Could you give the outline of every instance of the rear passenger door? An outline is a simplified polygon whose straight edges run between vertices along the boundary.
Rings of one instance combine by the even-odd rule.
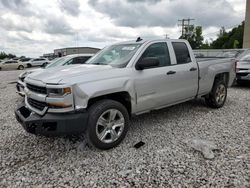
[[[185,42],[172,42],[173,51],[175,55],[176,62],[175,63],[177,64],[172,65],[171,70],[175,72],[174,74],[175,80],[173,80],[176,90],[175,88],[175,94],[177,101],[192,98],[196,96],[198,88],[198,73],[199,75],[197,63],[194,61],[192,61],[189,51],[188,47]]]

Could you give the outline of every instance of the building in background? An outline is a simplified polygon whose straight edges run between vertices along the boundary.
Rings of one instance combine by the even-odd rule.
[[[70,47],[68,48],[55,49],[54,52],[55,53],[51,53],[43,54],[43,57],[50,58],[60,57],[73,54],[93,54],[97,53],[100,49],[99,48],[85,47]]]
[[[43,57],[48,58],[55,58],[56,57],[54,53],[46,53],[48,54],[43,54],[42,58]]]
[[[54,55],[58,57],[74,54],[93,54],[97,53],[100,49],[99,48],[85,47],[71,47],[69,48],[55,49],[54,51]]]
[[[244,35],[243,44],[243,48],[250,48],[250,0],[246,0],[246,11],[245,22]]]

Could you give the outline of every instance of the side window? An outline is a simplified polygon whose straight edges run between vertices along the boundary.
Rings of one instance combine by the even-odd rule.
[[[65,63],[62,65],[68,65],[73,64],[74,58],[73,58],[69,60]]]
[[[91,56],[81,56],[83,57],[79,57],[79,62],[80,64],[84,64],[90,57]]]
[[[79,60],[80,62],[79,57],[75,57],[75,59],[74,57],[71,63],[72,64],[79,64]]]
[[[153,57],[158,58],[160,63],[159,66],[160,67],[171,65],[171,63],[168,48],[166,43],[164,42],[160,42],[162,43],[156,43],[149,46],[144,52],[141,58]]]
[[[174,50],[177,62],[177,64],[183,64],[191,62],[191,60],[190,56],[189,51],[186,44],[183,42],[174,42],[172,43]]]

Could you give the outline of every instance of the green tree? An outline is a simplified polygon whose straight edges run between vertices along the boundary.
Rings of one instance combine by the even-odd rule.
[[[190,44],[193,49],[200,49],[202,47],[204,38],[203,39],[202,32],[202,27],[200,26],[195,27],[192,25],[190,26],[185,28],[185,33],[184,35],[180,37],[180,39],[184,39],[188,40]]]
[[[227,32],[225,31],[224,27],[222,27],[218,36],[218,38],[211,43],[211,48],[216,49],[227,49],[238,48],[242,48],[243,44],[244,25],[244,22],[243,21],[240,25],[232,29],[231,31]]]
[[[4,52],[0,52],[0,59],[11,58],[17,57],[15,56],[17,55],[11,54],[12,53],[7,54]]]

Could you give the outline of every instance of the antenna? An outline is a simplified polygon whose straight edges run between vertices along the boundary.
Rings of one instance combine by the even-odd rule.
[[[139,36],[136,40],[136,42],[139,42],[143,40],[143,38],[142,40]]]

